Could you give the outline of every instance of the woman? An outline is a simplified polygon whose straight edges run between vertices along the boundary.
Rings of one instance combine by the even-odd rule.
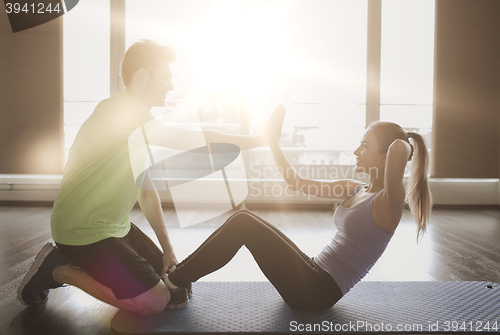
[[[362,279],[383,253],[401,219],[406,198],[413,213],[417,227],[417,239],[424,233],[431,209],[431,198],[426,173],[428,166],[428,153],[423,138],[415,133],[405,131],[397,124],[377,121],[368,127],[359,146],[354,153],[356,157],[356,172],[368,172],[370,179],[367,185],[355,180],[338,180],[327,182],[308,180],[300,177],[287,161],[278,144],[279,134],[270,144],[274,158],[287,183],[296,189],[306,192],[316,191],[311,195],[344,200],[334,213],[334,221],[338,231],[332,241],[314,258],[308,257],[287,237],[269,223],[249,211],[241,211],[233,215],[204,242],[198,249],[173,269],[165,280],[169,288],[183,287],[216,270],[228,263],[243,244],[247,247],[263,272],[289,306],[303,310],[323,310],[331,307],[357,283]],[[403,178],[406,163],[412,160],[412,170],[408,185],[409,192],[406,194]]]

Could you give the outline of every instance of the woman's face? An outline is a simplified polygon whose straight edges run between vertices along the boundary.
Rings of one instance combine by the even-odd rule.
[[[373,130],[368,128],[365,133],[361,141],[360,146],[353,152],[356,156],[356,160],[355,171],[369,173],[377,172],[383,173],[385,165],[386,154],[381,154],[379,148],[377,139]]]

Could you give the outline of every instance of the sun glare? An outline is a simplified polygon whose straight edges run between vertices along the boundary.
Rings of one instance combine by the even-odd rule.
[[[289,44],[288,36],[285,31],[287,2],[283,1],[272,2],[268,5],[260,3],[255,5],[229,1],[219,3],[217,9],[209,22],[204,21],[202,25],[194,23],[191,30],[184,35],[182,39],[196,56],[195,61],[199,70],[196,92],[191,99],[198,99],[213,95],[219,95],[241,99],[249,105],[249,109],[257,120],[262,119],[260,114],[266,101],[284,95],[280,89],[287,80],[299,71],[304,70],[312,66],[304,59],[300,58]],[[220,37],[215,40],[213,36]]]
[[[271,100],[277,103],[284,103],[287,87],[294,77],[304,74],[313,74],[319,72],[318,66],[299,53],[289,31],[290,24],[288,13],[293,7],[295,2],[283,0],[267,1],[238,1],[230,0],[213,2],[201,11],[185,12],[181,19],[170,21],[166,18],[162,23],[147,21],[147,17],[142,17],[146,22],[139,22],[140,16],[136,16],[134,26],[151,36],[151,31],[155,31],[165,43],[174,42],[174,46],[179,52],[175,65],[178,69],[179,76],[174,72],[174,84],[179,92],[190,91],[189,101],[221,96],[229,99],[240,100],[247,104],[254,120],[258,122],[263,119],[262,110]],[[190,74],[188,80],[185,74]]]

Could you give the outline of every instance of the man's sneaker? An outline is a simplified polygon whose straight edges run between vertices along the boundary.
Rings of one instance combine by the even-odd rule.
[[[49,242],[41,250],[36,257],[28,272],[22,281],[18,289],[18,300],[25,305],[30,306],[36,306],[46,301],[49,289],[64,286],[53,279],[53,272],[56,267],[61,265],[65,265],[69,263],[62,255],[58,249]]]

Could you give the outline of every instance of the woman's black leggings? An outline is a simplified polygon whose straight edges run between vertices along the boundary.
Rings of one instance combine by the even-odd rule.
[[[342,293],[331,276],[298,248],[292,241],[276,228],[250,211],[244,210],[234,214],[205,241],[201,246],[183,261],[176,266],[176,270],[169,275],[169,279],[177,286],[183,286],[189,282],[193,282],[206,275],[219,269],[229,262],[242,246],[246,246],[253,256],[261,270],[278,291],[286,303],[293,308],[304,310],[323,310],[331,307],[342,297]]]

